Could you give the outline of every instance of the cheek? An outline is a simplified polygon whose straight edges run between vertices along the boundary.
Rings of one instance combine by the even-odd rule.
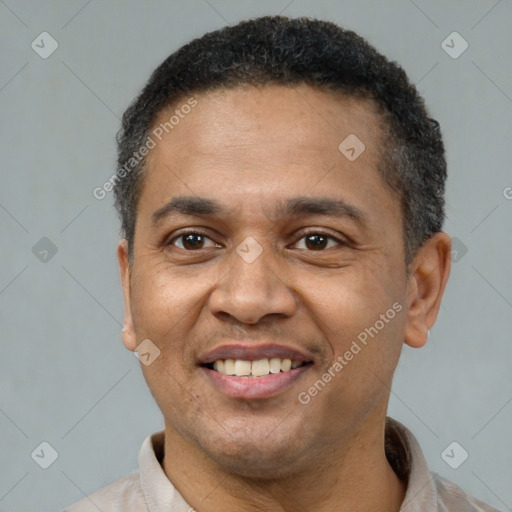
[[[194,308],[204,287],[199,284],[204,280],[194,279],[187,279],[179,275],[177,271],[161,266],[152,266],[148,263],[143,271],[138,274],[132,285],[132,312],[138,333],[142,335],[145,331],[149,331],[160,338],[175,327],[179,327],[181,322],[185,321]]]
[[[393,307],[394,303],[402,301],[399,284],[389,278],[392,270],[375,270],[369,266],[354,265],[341,270],[337,276],[330,275],[320,279],[311,279],[304,287],[304,297],[307,302],[306,306],[310,311],[315,313],[315,319],[327,338],[332,341],[332,346],[334,353],[342,350],[349,339],[357,338],[358,334],[371,327],[377,322],[379,330],[383,330],[380,315],[385,315],[385,329],[389,331],[392,324],[395,329],[402,320],[402,316],[398,314],[397,309],[404,309],[403,305]]]
[[[190,316],[193,312],[191,307],[190,290],[180,285],[180,280],[175,281],[170,277],[170,273],[162,270],[148,270],[149,264],[144,272],[140,272],[132,284],[132,316],[138,343],[148,339],[157,346],[160,351],[159,356],[151,366],[141,366],[149,386],[154,381],[168,380],[170,376],[166,374],[166,370],[181,365],[185,345],[181,334],[187,327]],[[177,375],[174,368],[172,374]]]
[[[133,282],[132,293],[132,312],[135,329],[139,343],[146,338],[150,339],[161,351],[157,362],[171,371],[172,375],[157,375],[151,378],[163,378],[172,380],[172,376],[180,376],[180,382],[195,369],[195,356],[208,337],[207,329],[210,323],[203,320],[205,312],[205,305],[210,292],[218,278],[213,272],[184,269],[177,268],[171,269],[168,265],[159,263],[154,265],[148,263]]]
[[[340,407],[357,407],[357,403],[364,403],[370,396],[379,397],[390,384],[403,344],[403,336],[405,321],[405,308],[400,290],[401,284],[386,277],[394,274],[382,264],[371,268],[347,269],[336,279],[326,279],[321,288],[323,292],[309,293],[310,309],[316,312],[315,321],[323,333],[331,349],[331,358],[320,371],[328,382],[333,382],[333,392],[327,401]],[[331,376],[325,374],[330,372]]]
[[[179,276],[177,271],[161,265],[152,265],[148,263],[133,282],[132,301],[132,313],[138,341],[149,339],[157,346],[160,352],[157,358],[149,366],[141,365],[143,375],[152,394],[161,409],[166,411],[166,415],[180,417],[183,407],[194,407],[195,402],[191,394],[190,386],[186,385],[196,367],[191,362],[193,358],[191,352],[193,348],[190,339],[203,304],[199,297],[205,292],[199,284],[202,279]]]

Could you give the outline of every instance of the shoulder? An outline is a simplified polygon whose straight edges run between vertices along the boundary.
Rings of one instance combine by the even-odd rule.
[[[146,504],[140,482],[139,472],[135,471],[127,475],[86,496],[79,501],[66,508],[63,512],[98,512],[99,509],[103,512],[120,512],[128,510],[135,510],[142,512],[146,512]]]
[[[446,510],[452,512],[499,512],[498,510],[484,503],[468,494],[458,486],[452,482],[443,478],[436,474],[432,476],[436,487],[439,509],[440,510]]]

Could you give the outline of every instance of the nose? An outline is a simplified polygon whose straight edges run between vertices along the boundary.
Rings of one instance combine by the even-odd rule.
[[[278,315],[286,317],[290,317],[294,315],[297,306],[296,295],[285,282],[285,275],[280,275],[279,268],[271,249],[265,248],[261,254],[255,259],[245,258],[242,252],[233,252],[230,256],[230,269],[211,294],[209,304],[212,314],[217,316],[228,315],[245,324],[256,324],[268,315]]]

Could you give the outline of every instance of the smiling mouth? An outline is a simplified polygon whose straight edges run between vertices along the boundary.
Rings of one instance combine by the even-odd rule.
[[[313,364],[313,361],[295,361],[291,359],[271,358],[265,358],[256,360],[226,359],[219,359],[213,362],[202,365],[204,367],[217,372],[223,375],[236,377],[257,378],[264,378],[274,374],[285,373],[289,373],[296,369]]]

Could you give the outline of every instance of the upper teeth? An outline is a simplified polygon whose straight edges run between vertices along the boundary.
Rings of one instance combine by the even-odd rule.
[[[268,375],[272,373],[287,372],[300,366],[303,363],[289,359],[272,358],[270,359],[266,358],[254,361],[233,359],[220,360],[214,361],[213,368],[217,371],[225,375],[236,376],[252,376],[259,377]]]

